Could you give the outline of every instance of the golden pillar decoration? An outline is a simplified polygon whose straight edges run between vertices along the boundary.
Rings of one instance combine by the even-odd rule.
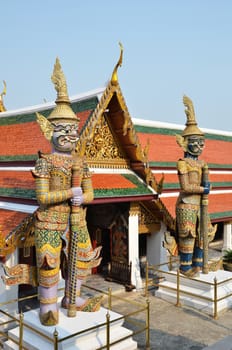
[[[6,95],[6,83],[3,79],[4,88],[1,94],[0,95],[0,112],[2,112],[6,111],[6,109],[3,102],[3,95]]]

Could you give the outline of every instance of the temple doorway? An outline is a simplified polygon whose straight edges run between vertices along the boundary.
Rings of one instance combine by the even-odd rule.
[[[128,229],[127,225],[128,221],[129,203],[120,203],[118,204],[102,204],[89,206],[87,212],[87,223],[93,247],[102,246],[102,261],[100,265],[91,272],[94,273],[99,273],[105,276],[108,274],[111,262],[114,261],[122,261],[127,263],[128,257]]]

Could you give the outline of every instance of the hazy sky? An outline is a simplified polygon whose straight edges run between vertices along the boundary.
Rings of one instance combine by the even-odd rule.
[[[118,60],[120,52],[118,42],[122,42],[124,49],[123,64],[118,73],[119,80],[131,117],[181,124],[185,123],[184,106],[182,102],[183,93],[193,99],[198,125],[204,128],[232,131],[232,0],[68,0],[64,1],[56,0],[1,0],[0,5],[1,26],[0,57],[0,93],[3,88],[2,80],[7,81],[7,94],[4,99],[7,110],[20,108],[55,100],[56,94],[50,78],[55,60],[58,55],[67,80],[69,95],[71,96],[104,86],[111,76],[114,67]]]

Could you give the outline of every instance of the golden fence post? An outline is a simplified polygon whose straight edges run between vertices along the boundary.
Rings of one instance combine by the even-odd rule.
[[[109,350],[110,350],[110,316],[109,311],[107,311],[106,318],[106,349]]]
[[[54,350],[58,350],[58,333],[56,329],[56,327],[53,334],[54,340]]]
[[[179,307],[181,306],[180,301],[180,272],[178,268],[177,270],[177,299],[176,306]]]
[[[170,253],[169,258],[169,269],[171,272],[172,268],[172,256]]]
[[[23,348],[23,322],[24,316],[22,312],[20,313],[19,326],[19,350],[22,350]]]
[[[147,298],[147,305],[146,322],[146,350],[150,350],[150,302]]]
[[[111,310],[112,310],[112,289],[110,286],[108,289],[108,309]]]
[[[214,281],[214,319],[218,319],[217,308],[217,280],[215,276]]]

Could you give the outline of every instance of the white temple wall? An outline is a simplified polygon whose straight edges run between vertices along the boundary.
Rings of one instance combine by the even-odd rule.
[[[141,289],[142,287],[142,281],[140,272],[139,251],[139,207],[135,204],[131,203],[130,212],[129,211],[128,230],[128,245],[129,263],[131,262],[132,263],[131,280],[132,284],[135,285],[136,289]]]
[[[232,222],[225,222],[223,228],[223,244],[222,251],[229,250],[227,249],[232,249]]]
[[[166,231],[166,225],[162,222],[161,221],[161,226],[159,231],[157,232],[152,232],[151,235],[147,235],[147,260],[150,266],[151,265],[159,265],[167,262],[168,260],[168,254],[167,249],[163,248],[164,234]],[[167,269],[167,265],[162,267],[162,269]]]

